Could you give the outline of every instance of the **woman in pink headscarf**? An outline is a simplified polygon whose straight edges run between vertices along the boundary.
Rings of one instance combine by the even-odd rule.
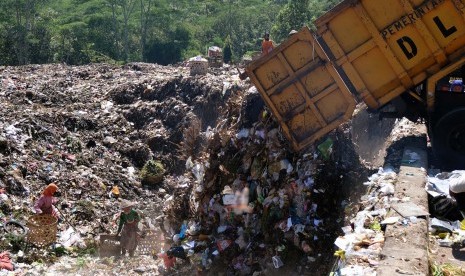
[[[59,219],[59,216],[58,211],[54,205],[57,201],[57,199],[53,196],[59,188],[53,183],[52,183],[47,186],[43,192],[42,196],[36,201],[34,205],[34,209],[36,212],[36,214],[49,214]]]

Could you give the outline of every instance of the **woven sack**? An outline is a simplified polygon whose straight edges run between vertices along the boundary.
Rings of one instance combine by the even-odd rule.
[[[27,237],[27,241],[35,245],[36,246],[41,247],[49,245],[56,241],[57,231],[57,218],[51,215],[47,214],[37,214],[39,215],[34,215],[30,217],[27,223],[28,230]]]

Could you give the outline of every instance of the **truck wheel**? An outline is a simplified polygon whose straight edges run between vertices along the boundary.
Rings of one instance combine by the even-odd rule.
[[[448,113],[439,119],[435,125],[433,132],[433,151],[436,157],[438,157],[443,163],[445,165],[454,169],[465,168],[465,109],[457,109]]]

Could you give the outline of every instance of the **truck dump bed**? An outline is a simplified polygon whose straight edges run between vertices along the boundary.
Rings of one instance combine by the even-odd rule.
[[[321,38],[322,47],[336,66],[342,68],[342,75],[346,74],[351,83],[347,85],[352,92],[365,101],[370,108],[377,109],[409,89],[421,83],[428,77],[463,56],[465,48],[465,0],[365,0],[357,1],[351,0],[343,2],[327,13],[316,20],[317,32]]]
[[[279,122],[285,134],[295,150],[300,150],[335,128],[342,123],[350,119],[355,107],[354,99],[333,66],[328,61],[327,57],[308,28],[304,28],[299,33],[294,35],[267,55],[251,63],[246,70],[248,75],[260,93],[265,102]]]
[[[414,87],[465,55],[465,0],[346,0],[316,20],[317,36],[305,28],[284,42],[270,54],[255,61],[248,66],[247,72],[268,106],[276,117],[295,150],[300,150],[351,118],[354,109],[355,99],[362,100],[372,109],[378,109],[406,91]],[[434,97],[434,91],[428,91],[428,97]]]

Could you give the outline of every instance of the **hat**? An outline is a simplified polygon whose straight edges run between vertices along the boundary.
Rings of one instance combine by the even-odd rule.
[[[121,209],[122,209],[134,206],[135,205],[136,205],[135,203],[128,200],[125,200],[123,199],[120,204],[121,205]]]
[[[461,174],[456,177],[451,177],[450,180],[450,191],[452,191],[454,193],[465,193],[465,174]]]
[[[48,196],[53,196],[58,189],[57,185],[54,183],[50,183],[50,185],[49,183],[45,189],[44,188],[43,195]]]
[[[234,194],[234,192],[229,185],[226,185],[223,190],[222,193],[223,194]]]

